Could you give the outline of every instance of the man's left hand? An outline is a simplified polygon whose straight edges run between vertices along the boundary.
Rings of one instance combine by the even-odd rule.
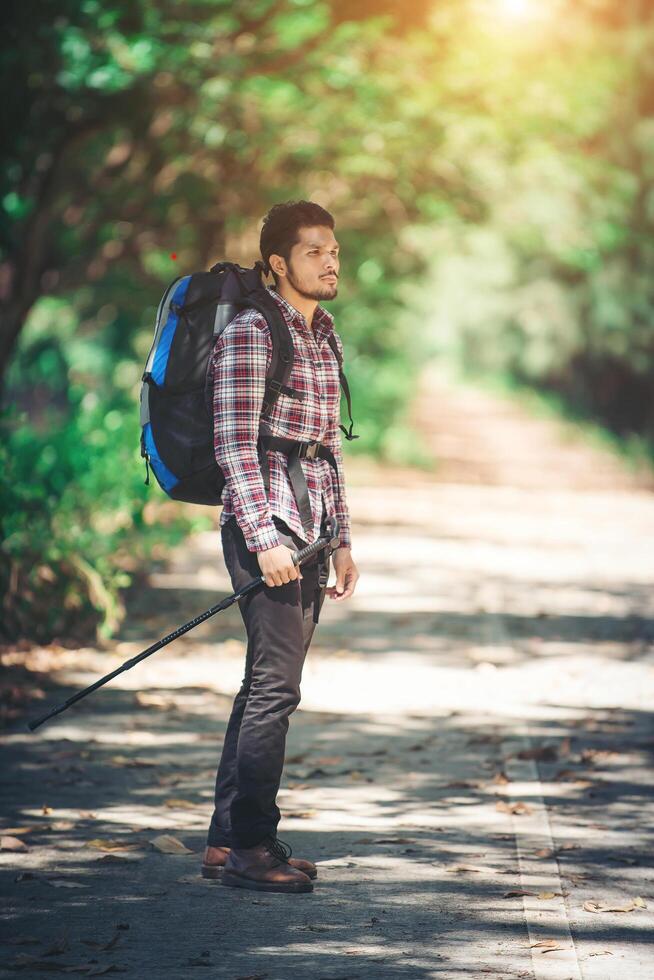
[[[348,546],[334,550],[332,557],[333,563],[336,574],[336,584],[326,588],[326,593],[333,599],[337,601],[348,598],[353,594],[359,574],[351,555],[351,550]]]

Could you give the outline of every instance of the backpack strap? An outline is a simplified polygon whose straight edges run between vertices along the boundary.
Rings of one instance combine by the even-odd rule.
[[[269,449],[282,452],[287,456],[289,480],[293,489],[298,507],[298,511],[308,540],[311,536],[313,525],[313,518],[307,483],[300,462],[304,458],[320,458],[328,460],[332,467],[338,495],[339,480],[336,460],[331,449],[319,441],[307,442],[267,434],[264,425],[260,433],[260,442],[265,450]],[[266,457],[266,470],[269,468],[266,451],[262,454]],[[267,493],[270,488],[266,486]]]
[[[262,406],[262,414],[267,414],[271,409],[282,392],[294,398],[301,400],[305,395],[285,384],[291,373],[294,361],[294,348],[290,331],[282,314],[274,300],[265,289],[257,289],[246,296],[243,301],[243,307],[256,309],[266,320],[270,329],[272,344],[272,358],[266,382],[266,392]]]
[[[300,399],[304,398],[304,394],[290,387],[286,383],[291,373],[294,361],[294,349],[292,337],[288,326],[278,306],[266,289],[262,287],[247,294],[243,300],[243,307],[256,309],[266,320],[270,330],[272,345],[272,358],[265,384],[265,394],[262,406],[262,416],[269,412],[282,392],[294,398]],[[257,443],[258,456],[266,494],[270,495],[270,467],[265,445],[260,433]]]
[[[350,389],[345,375],[342,369],[342,358],[334,334],[330,333],[328,337],[328,341],[333,351],[336,356],[339,368],[339,380],[346,398],[350,423],[349,431],[339,422],[339,426],[349,441],[360,437],[352,434],[353,423],[352,414]]]

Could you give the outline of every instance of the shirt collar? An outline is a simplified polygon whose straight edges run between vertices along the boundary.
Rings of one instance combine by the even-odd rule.
[[[316,342],[320,347],[333,329],[334,316],[318,303],[315,310],[311,326]],[[285,316],[287,322],[303,330],[309,329],[305,317],[271,286],[265,287],[277,302]]]

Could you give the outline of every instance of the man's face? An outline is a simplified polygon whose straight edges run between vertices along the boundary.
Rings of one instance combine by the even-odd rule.
[[[339,270],[339,246],[331,228],[324,226],[301,228],[298,233],[300,240],[292,248],[289,261],[286,265],[286,277],[290,285],[303,297],[319,301],[334,299],[337,295]]]

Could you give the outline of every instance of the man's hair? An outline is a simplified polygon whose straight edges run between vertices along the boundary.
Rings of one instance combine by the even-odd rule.
[[[310,201],[302,200],[275,204],[264,217],[260,238],[260,249],[266,273],[272,272],[277,287],[278,277],[271,269],[268,261],[271,254],[279,254],[288,264],[292,247],[300,241],[298,232],[302,227],[325,226],[334,229],[335,223],[333,216],[318,204]]]

